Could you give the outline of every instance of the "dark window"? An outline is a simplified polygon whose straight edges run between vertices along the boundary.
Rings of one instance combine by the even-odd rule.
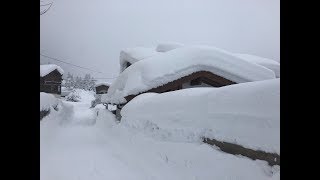
[[[128,67],[132,64],[130,62],[127,62],[126,67]]]

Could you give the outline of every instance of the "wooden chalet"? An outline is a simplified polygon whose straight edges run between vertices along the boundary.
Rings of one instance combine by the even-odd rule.
[[[96,94],[106,94],[107,93],[109,88],[109,84],[105,83],[98,83],[100,84],[96,84],[95,88],[96,92]]]
[[[48,93],[61,95],[61,87],[63,71],[59,66],[51,64],[47,65],[40,65],[40,92],[44,92]]]

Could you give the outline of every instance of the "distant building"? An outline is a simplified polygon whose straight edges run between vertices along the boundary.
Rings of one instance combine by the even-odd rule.
[[[40,65],[40,92],[44,92],[48,93],[61,95],[61,90],[62,76],[64,72],[61,67],[58,66],[54,64],[50,64],[46,65]]]
[[[96,94],[106,94],[108,91],[110,84],[105,82],[98,82],[98,84],[97,82],[95,86]]]

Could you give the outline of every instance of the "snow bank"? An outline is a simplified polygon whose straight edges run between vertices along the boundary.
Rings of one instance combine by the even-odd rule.
[[[156,47],[156,51],[159,52],[165,52],[178,48],[185,46],[183,44],[174,42],[163,42],[157,45],[159,46]]]
[[[263,66],[275,72],[276,77],[280,77],[280,63],[274,60],[257,56],[248,54],[241,54],[237,53],[235,55],[242,59],[243,59],[249,62],[255,63],[259,65]]]
[[[143,59],[159,54],[159,52],[156,52],[154,48],[138,47],[134,47],[136,48],[129,48],[125,49],[120,52],[120,72],[124,71],[124,70],[126,67],[126,63],[128,62],[131,64],[133,64]]]
[[[129,95],[134,95],[162,85],[198,71],[208,71],[237,83],[270,79],[274,79],[275,75],[273,71],[262,66],[244,60],[235,56],[231,53],[213,47],[201,46],[192,46],[188,47],[181,47],[135,63],[124,71],[119,76],[108,89],[108,93],[102,96],[102,102],[118,104],[127,102],[124,98]]]
[[[50,64],[46,65],[40,65],[40,77],[43,77],[55,70],[58,70],[59,73],[63,75],[64,73],[63,69],[61,67],[54,64]]]
[[[122,118],[120,122],[126,126],[141,129],[153,136],[162,139],[176,141],[200,141],[201,137],[213,138],[219,141],[224,141],[240,145],[247,148],[280,154],[280,79],[269,80],[237,84],[218,88],[193,88],[159,94],[153,93],[147,93],[138,96],[125,105],[121,112]]]
[[[40,93],[40,111],[44,110],[48,110],[51,108],[49,107],[54,107],[58,105],[59,101],[58,99],[54,97],[54,95],[41,92]]]
[[[220,151],[208,145],[201,143],[188,143],[180,142],[158,141],[147,136],[137,129],[127,128],[118,124],[113,114],[105,109],[99,109],[98,116],[95,121],[90,120],[92,114],[87,111],[88,115],[78,117],[85,108],[79,103],[61,103],[65,106],[58,112],[54,112],[44,120],[40,122],[40,179],[47,180],[140,180],[207,180],[211,179],[220,180],[261,180],[280,179],[280,167],[270,167],[265,162],[252,160],[244,157],[231,155]],[[83,123],[79,124],[60,124],[70,120],[80,121],[74,118],[82,118]],[[87,119],[88,123],[84,123]],[[79,113],[79,115],[73,115]]]

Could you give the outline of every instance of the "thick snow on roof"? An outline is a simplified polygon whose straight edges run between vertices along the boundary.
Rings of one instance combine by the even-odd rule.
[[[129,48],[125,49],[120,52],[120,72],[122,72],[126,67],[126,63],[128,62],[132,64],[136,63],[136,62],[149,57],[159,54],[159,52],[158,52],[153,48],[140,47],[137,47],[133,48]]]
[[[204,46],[193,46],[189,47],[181,47],[135,63],[123,71],[110,87],[108,93],[102,96],[102,102],[118,104],[127,102],[124,98],[129,95],[134,95],[162,85],[198,71],[208,71],[237,83],[270,79],[276,78],[274,72],[262,66],[244,60],[235,56],[231,53],[216,48]]]
[[[175,42],[161,42],[163,43],[159,43],[156,49],[156,51],[161,52],[165,52],[178,48],[185,46],[183,44]]]
[[[103,81],[98,81],[95,83],[95,87],[99,86],[104,85],[109,87],[111,83]]]
[[[262,150],[268,152],[275,152],[280,154],[280,78],[275,79],[244,83],[227,86],[219,88],[193,88],[159,94],[155,93],[146,93],[136,97],[123,107],[121,111],[122,118],[121,123],[143,130],[147,133],[151,133],[151,136],[164,140],[179,141],[201,141],[202,136],[236,144],[255,150]]]
[[[255,55],[246,54],[242,54],[236,53],[235,55],[241,58],[250,62],[258,64],[272,70],[275,73],[276,77],[280,77],[280,63],[274,60],[257,56]]]
[[[59,73],[63,75],[64,71],[63,70],[60,66],[53,64],[49,64],[45,65],[40,65],[40,77],[43,77],[55,70],[58,70]]]

